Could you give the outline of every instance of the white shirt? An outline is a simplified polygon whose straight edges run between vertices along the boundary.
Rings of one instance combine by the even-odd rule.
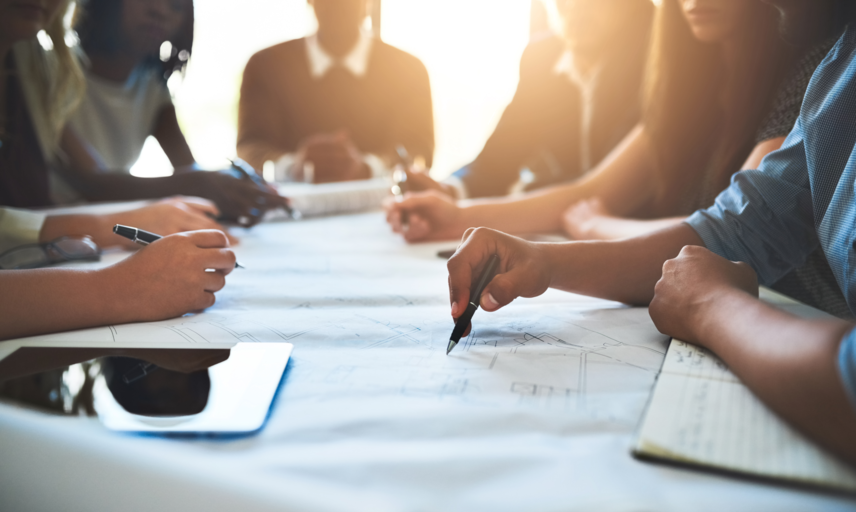
[[[349,53],[340,59],[332,56],[319,44],[317,33],[306,38],[306,51],[312,77],[319,80],[333,67],[337,65],[342,66],[357,77],[364,77],[366,73],[373,43],[373,38],[370,34],[360,31],[359,39]]]
[[[107,169],[127,173],[140,156],[145,141],[153,132],[158,115],[164,107],[172,104],[171,96],[157,69],[147,68],[137,68],[125,83],[114,82],[86,73],[87,89],[81,105],[70,120],[71,125],[82,139],[89,143],[98,153]]]

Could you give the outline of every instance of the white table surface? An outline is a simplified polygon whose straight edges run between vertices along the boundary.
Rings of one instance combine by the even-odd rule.
[[[409,246],[390,233],[379,213],[261,225],[244,233],[237,254],[247,270],[234,273],[206,318],[236,315],[272,326],[296,346],[269,424],[257,436],[231,441],[173,440],[116,434],[105,431],[96,420],[49,416],[12,405],[0,405],[0,510],[202,510],[396,510],[667,511],[706,510],[856,510],[856,502],[841,497],[641,462],[629,456],[629,447],[649,393],[666,340],[655,331],[645,311],[552,291],[536,300],[520,300],[500,314],[477,313],[472,343],[460,345],[452,360],[438,359],[452,325],[448,317],[445,263],[434,255],[455,242]],[[582,353],[574,348],[560,354],[516,347],[533,340],[519,333],[573,333],[562,326],[563,315],[575,319],[573,329],[591,327],[616,339],[601,345],[615,363],[609,366],[589,355],[589,371],[583,372]],[[532,394],[494,387],[518,378],[535,381],[540,367],[549,386],[531,384]],[[478,358],[495,354],[488,368],[503,375],[485,372]],[[566,375],[574,375],[565,389],[555,385]],[[605,334],[579,335],[592,344]],[[476,346],[479,340],[497,340],[494,347]],[[422,360],[430,376],[417,372]],[[380,337],[384,329],[400,335]],[[640,340],[636,350],[628,340]]]

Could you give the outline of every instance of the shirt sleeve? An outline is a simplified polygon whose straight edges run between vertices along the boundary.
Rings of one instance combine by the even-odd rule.
[[[838,359],[838,368],[841,379],[852,405],[856,408],[856,328],[847,334],[840,345]]]
[[[803,264],[809,255],[819,244],[814,224],[812,200],[801,119],[779,150],[765,157],[759,170],[746,170],[734,175],[730,186],[718,196],[713,206],[692,215],[687,222],[700,236],[708,249],[728,259],[747,263],[756,271],[762,284],[770,286],[791,270]]]
[[[39,240],[39,235],[46,218],[45,214],[24,210],[9,208],[0,208],[0,253],[22,245],[37,243]]]

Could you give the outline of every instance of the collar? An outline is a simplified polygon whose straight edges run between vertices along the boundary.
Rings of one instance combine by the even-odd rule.
[[[591,88],[596,81],[600,70],[600,65],[596,66],[584,75],[578,68],[573,52],[570,50],[565,50],[560,56],[553,69],[554,73],[559,76],[565,76],[574,84],[583,89]]]
[[[373,41],[372,35],[361,31],[359,39],[350,52],[342,58],[338,59],[330,55],[323,49],[318,40],[317,33],[306,38],[306,50],[312,77],[316,79],[323,77],[333,66],[340,65],[357,77],[362,77],[366,74]]]

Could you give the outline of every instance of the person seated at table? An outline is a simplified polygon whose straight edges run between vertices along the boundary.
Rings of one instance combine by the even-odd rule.
[[[837,282],[851,309],[856,311],[856,274],[853,269],[856,210],[853,194],[856,178],[856,71],[856,27],[850,25],[812,77],[797,124],[780,149],[765,157],[758,170],[740,171],[710,209],[695,212],[687,221],[655,232],[624,240],[554,243],[533,243],[483,227],[468,231],[460,248],[448,263],[452,318],[457,318],[465,310],[472,281],[493,253],[501,257],[500,271],[478,299],[486,311],[495,311],[517,298],[541,295],[548,287],[649,307],[653,321],[662,333],[711,349],[767,406],[807,436],[851,463],[856,463],[856,328],[855,322],[829,318],[801,319],[758,300],[758,280],[767,286],[802,263],[818,247],[828,259]],[[767,0],[786,10],[801,2]]]
[[[766,154],[778,147],[793,124],[781,121],[792,111],[795,116],[800,104],[786,95],[777,95],[778,90],[791,85],[791,78],[783,82],[794,64],[794,50],[777,35],[777,10],[756,0],[725,0],[713,2],[684,2],[680,0],[662,0],[657,9],[646,73],[642,122],[593,171],[573,182],[514,197],[456,202],[435,190],[408,194],[403,201],[386,203],[389,224],[409,241],[457,238],[469,227],[484,226],[519,233],[554,232],[562,230],[562,212],[581,199],[597,197],[619,214],[649,217],[690,213],[695,207],[708,206],[717,193],[725,188],[732,173],[739,169],[755,167]],[[399,219],[401,211],[409,212],[409,228],[404,230]]]
[[[274,161],[277,180],[328,182],[353,180],[382,176],[395,162],[397,145],[404,147],[412,158],[421,157],[430,167],[434,149],[433,114],[428,72],[418,59],[375,38],[361,30],[367,11],[368,0],[310,0],[318,21],[318,32],[310,36],[282,43],[258,52],[249,61],[244,72],[239,109],[237,153],[257,169]]]
[[[658,14],[654,50],[649,65],[649,93],[643,125],[596,171],[575,183],[515,199],[478,203],[456,209],[434,197],[414,197],[420,204],[405,236],[413,238],[412,231],[425,231],[426,221],[463,226],[459,221],[518,232],[552,230],[561,222],[574,239],[587,239],[592,234],[585,230],[586,222],[575,222],[610,201],[613,209],[624,208],[625,213],[640,218],[679,214],[685,216],[695,207],[705,207],[711,205],[717,191],[723,189],[732,173],[741,168],[754,168],[767,153],[779,147],[798,115],[805,89],[813,72],[843,29],[836,13],[850,0],[826,0],[811,2],[800,0],[794,3],[802,10],[789,34],[783,34],[782,43],[801,53],[776,89],[771,81],[766,87],[756,80],[754,92],[741,81],[732,83],[730,92],[703,91],[704,84],[697,84],[699,93],[683,95],[650,92],[654,90],[667,91],[681,84],[683,69],[674,69],[669,60],[679,61],[688,56],[666,50],[682,46],[676,40],[675,25],[687,19],[696,40],[722,39],[721,45],[736,44],[733,28],[726,21],[730,16],[719,15],[708,21],[687,9],[681,17],[681,7],[676,3],[663,2]],[[785,276],[773,286],[777,291],[842,318],[850,318],[852,314],[837,286],[822,252],[818,251],[804,265]],[[668,219],[612,221],[633,227],[614,236],[621,238],[633,235],[638,226],[644,231],[675,224],[684,217],[673,217]],[[735,76],[769,76],[769,70],[749,69],[751,49],[740,59],[734,59]],[[712,94],[724,106],[701,115],[701,93]],[[727,10],[764,8],[757,0],[745,3],[730,1],[718,4]],[[553,217],[571,202],[594,196],[593,201],[574,206],[562,216]],[[722,126],[710,128],[695,120],[706,117]],[[388,205],[388,216],[395,226],[397,205]],[[694,111],[695,117],[685,117],[684,113]],[[747,152],[749,156],[742,165],[738,165]],[[630,210],[630,203],[636,203],[635,211]],[[677,89],[688,90],[685,83]]]
[[[251,180],[232,173],[193,172],[162,178],[137,178],[129,175],[103,172],[89,148],[67,124],[85,89],[85,82],[76,58],[67,42],[71,40],[63,23],[63,17],[75,3],[71,0],[59,1],[35,13],[10,0],[0,0],[4,14],[0,19],[0,106],[0,205],[28,208],[49,206],[62,199],[63,184],[70,185],[86,199],[98,201],[158,198],[180,194],[206,197],[217,203],[222,215],[229,219],[246,218],[250,223],[259,219],[265,210],[282,204],[284,200]],[[43,46],[36,36],[43,29],[51,44]]]
[[[192,0],[142,2],[131,0],[89,0],[83,5],[75,26],[85,58],[84,74],[87,82],[86,93],[70,121],[71,128],[96,152],[96,157],[106,170],[128,173],[140,156],[146,139],[151,135],[157,140],[176,171],[190,170],[197,165],[178,123],[167,80],[173,73],[183,73],[192,52],[194,21]],[[161,56],[161,48],[166,44],[165,53]]]
[[[596,166],[632,129],[640,120],[641,84],[654,7],[649,0],[587,0],[583,1],[543,0],[549,12],[555,13],[555,24],[561,36],[553,35],[536,39],[527,46],[520,61],[520,79],[515,95],[477,158],[442,182],[434,182],[427,173],[411,172],[408,178],[410,190],[437,189],[456,199],[507,195],[513,189],[531,190],[579,178]],[[521,171],[528,172],[525,179],[521,179]]]

